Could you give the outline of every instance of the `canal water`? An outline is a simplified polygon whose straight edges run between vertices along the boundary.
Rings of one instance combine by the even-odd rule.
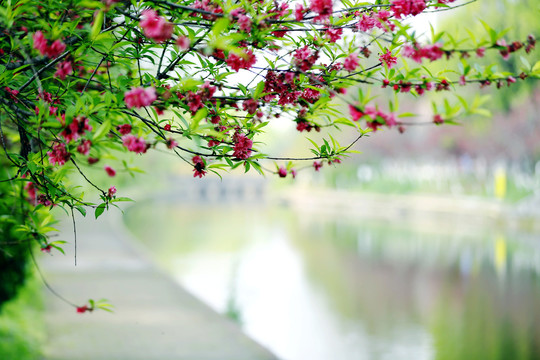
[[[333,215],[296,211],[283,207],[266,208],[251,205],[229,206],[178,205],[167,202],[140,203],[126,211],[125,222],[134,235],[147,247],[160,265],[185,287],[216,310],[238,322],[246,333],[284,360],[370,359],[375,360],[482,359],[540,359],[540,238],[534,235],[493,225],[478,227],[466,220],[434,219],[425,222],[387,221],[359,218],[351,214]]]

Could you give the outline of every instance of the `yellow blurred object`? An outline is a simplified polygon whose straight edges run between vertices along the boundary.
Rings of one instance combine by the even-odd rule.
[[[498,236],[495,243],[495,254],[494,259],[495,267],[498,273],[500,274],[504,274],[506,269],[507,250],[507,246],[505,240],[502,236]]]
[[[494,192],[495,196],[499,199],[503,199],[505,197],[507,188],[507,182],[506,171],[504,168],[500,167],[495,171],[494,180]]]

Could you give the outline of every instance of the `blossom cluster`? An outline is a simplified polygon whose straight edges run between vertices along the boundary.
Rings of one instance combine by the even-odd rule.
[[[48,58],[39,58],[36,68],[48,62],[35,85],[41,90],[37,105],[27,100],[28,89],[17,92],[21,86],[1,86],[4,96],[20,107],[23,100],[35,107],[39,120],[50,131],[48,154],[50,164],[62,165],[82,154],[91,165],[98,162],[105,140],[120,141],[125,150],[141,154],[161,144],[179,154],[188,152],[197,178],[214,169],[212,161],[236,165],[241,159],[247,167],[264,157],[253,148],[257,135],[272,117],[289,114],[298,132],[310,132],[345,123],[359,127],[358,121],[373,130],[400,125],[393,112],[369,105],[369,101],[351,99],[351,95],[343,96],[345,88],[361,84],[375,84],[380,81],[398,93],[424,94],[428,91],[450,90],[454,84],[478,83],[482,86],[512,84],[519,76],[483,77],[474,69],[457,72],[458,79],[429,76],[420,67],[410,70],[407,65],[398,69],[398,56],[421,63],[425,58],[432,62],[456,53],[466,58],[475,52],[480,58],[488,49],[499,51],[504,58],[522,48],[529,52],[535,47],[535,37],[529,37],[526,42],[478,41],[483,46],[476,49],[450,49],[446,36],[438,37],[435,44],[420,45],[412,34],[404,43],[402,36],[410,29],[403,19],[417,15],[437,4],[450,4],[455,0],[390,0],[346,9],[333,0],[306,0],[294,3],[294,10],[286,0],[229,4],[212,0],[196,0],[180,7],[148,3],[139,13],[126,11],[127,2],[103,0],[106,6],[83,14],[77,10],[67,11],[65,17],[78,23],[69,29],[39,30],[35,27],[26,45]],[[111,53],[99,62],[78,52],[89,37],[99,58],[104,48]],[[335,97],[349,105],[350,117],[340,117],[328,103]],[[81,92],[76,106],[77,116],[69,110],[78,94],[68,100],[58,88],[72,83],[70,90]],[[277,175],[284,177],[291,173],[291,165],[277,167]],[[322,153],[313,166],[317,171],[330,156]],[[435,114],[433,123],[440,124],[451,119],[445,114]],[[96,25],[100,32],[114,31],[114,37],[95,36]],[[121,13],[127,21],[125,25],[110,20]],[[375,42],[381,49],[375,58],[370,58]],[[107,164],[104,171],[112,177],[117,172]],[[234,73],[241,71],[242,77],[252,75],[252,80],[244,81]],[[38,114],[45,109],[43,101],[48,102],[49,114]],[[92,134],[91,124],[105,131]],[[136,110],[153,105],[154,112]],[[110,120],[98,119],[104,114],[112,114]],[[152,69],[146,68],[147,61],[154,62]],[[58,117],[61,123],[48,126]],[[193,30],[193,24],[200,24],[200,30]],[[365,95],[359,85],[359,98]],[[133,31],[118,32],[121,27]],[[118,106],[123,94],[124,106]],[[2,54],[8,48],[1,45]]]
[[[386,113],[380,110],[373,106],[367,106],[362,110],[356,105],[349,105],[349,108],[351,116],[354,121],[358,121],[363,118],[366,118],[366,125],[374,131],[377,131],[380,126],[385,125],[391,127],[397,125],[397,120],[395,114],[391,113]]]
[[[128,108],[139,108],[151,105],[157,98],[155,88],[151,87],[147,88],[140,87],[136,87],[125,93],[124,98],[125,103]]]
[[[65,143],[61,142],[54,142],[51,150],[47,152],[48,157],[51,164],[52,165],[64,165],[70,158],[71,154],[67,151]]]
[[[206,169],[205,171],[206,165],[204,161],[201,157],[197,155],[192,158],[192,161],[194,165],[193,171],[194,171],[193,177],[197,177],[201,178],[207,173]]]
[[[144,153],[147,151],[148,147],[144,138],[135,136],[136,135],[129,134],[122,136],[122,142],[123,144],[129,151],[134,152],[139,154]]]
[[[311,0],[310,9],[312,11],[316,13],[315,21],[319,21],[321,22],[326,20],[332,15],[333,9],[333,5],[332,0]]]
[[[356,25],[356,29],[365,32],[369,32],[375,28],[379,28],[386,32],[387,31],[394,31],[396,26],[393,22],[390,21],[392,14],[388,11],[383,10],[379,11],[370,13],[372,14],[367,14],[364,12],[357,12],[357,14],[360,18]]]
[[[256,63],[257,59],[252,50],[246,49],[243,55],[238,56],[234,53],[230,53],[226,60],[227,65],[237,72],[241,69],[249,69]]]
[[[49,41],[45,37],[42,31],[38,30],[33,36],[33,47],[37,50],[43,55],[51,58],[55,58],[61,55],[66,49],[66,45],[60,40],[56,40],[49,45]]]
[[[61,123],[65,126],[60,134],[68,143],[77,139],[82,136],[88,131],[92,131],[92,126],[89,125],[89,119],[83,116],[78,116],[74,118],[70,124],[65,124],[65,114],[63,114],[60,119]]]
[[[243,159],[244,160],[250,157],[252,152],[253,141],[244,134],[240,133],[241,132],[236,132],[233,137],[234,145],[234,151],[233,156],[239,159]]]
[[[158,15],[156,11],[151,9],[147,9],[142,12],[142,19],[138,25],[143,29],[145,35],[153,40],[158,43],[160,43],[169,40],[172,36],[174,30],[173,25],[164,18]]]
[[[444,51],[442,49],[442,44],[438,43],[430,45],[426,45],[422,47],[416,43],[412,46],[408,44],[404,45],[401,54],[406,57],[411,59],[421,64],[423,58],[435,61],[439,59],[444,55]]]

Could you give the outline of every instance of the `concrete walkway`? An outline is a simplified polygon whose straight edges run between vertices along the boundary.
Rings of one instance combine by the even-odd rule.
[[[45,349],[45,360],[183,360],[250,360],[277,359],[273,354],[243,334],[239,326],[215,312],[188,293],[160,271],[124,230],[118,210],[110,210],[118,214],[106,214],[96,221],[90,213],[87,218],[77,217],[77,266],[74,266],[73,233],[70,219],[61,224],[61,239],[71,242],[65,246],[66,257],[54,250],[52,256],[40,256],[38,260],[47,280],[56,291],[74,303],[84,305],[90,297],[95,300],[106,298],[116,307],[113,314],[103,311],[81,314],[47,291],[46,296],[46,320],[48,331],[48,339]]]

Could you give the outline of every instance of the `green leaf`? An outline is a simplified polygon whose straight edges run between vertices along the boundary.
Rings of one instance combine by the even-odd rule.
[[[61,247],[51,244],[50,243],[51,247],[52,247],[59,251],[60,252],[64,255],[65,255],[65,252]]]
[[[201,120],[207,116],[208,112],[209,111],[205,108],[202,108],[197,111],[197,113],[193,117],[191,122],[190,127],[191,132],[195,132],[199,127],[199,124]]]
[[[76,209],[82,214],[80,215],[86,216],[86,209],[84,207],[80,206],[75,206],[75,210]]]
[[[523,56],[520,56],[521,61],[525,67],[528,72],[531,68],[531,66],[527,59]]]
[[[111,122],[110,120],[106,120],[101,124],[94,134],[93,140],[96,141],[100,139],[106,135],[110,131],[111,127]]]
[[[474,114],[476,114],[487,117],[492,117],[492,113],[488,110],[483,108],[478,108],[471,111]]]
[[[113,200],[113,202],[133,202],[133,200],[127,197],[118,197]]]
[[[214,25],[212,29],[213,34],[217,37],[221,35],[225,32],[225,30],[229,25],[229,20],[227,17],[223,17],[217,21],[216,22]]]
[[[264,81],[260,81],[257,85],[257,86],[253,94],[253,98],[256,99],[258,99],[262,93],[264,89],[265,83]]]
[[[104,11],[102,10],[100,11],[99,11],[97,15],[94,19],[94,23],[92,27],[90,36],[91,40],[95,40],[100,32],[101,31],[104,19]]]
[[[95,217],[96,219],[105,211],[106,205],[105,203],[101,203],[95,210]]]
[[[540,73],[540,61],[539,61],[537,62],[536,62],[534,66],[532,68],[531,72],[537,74],[535,73]]]

